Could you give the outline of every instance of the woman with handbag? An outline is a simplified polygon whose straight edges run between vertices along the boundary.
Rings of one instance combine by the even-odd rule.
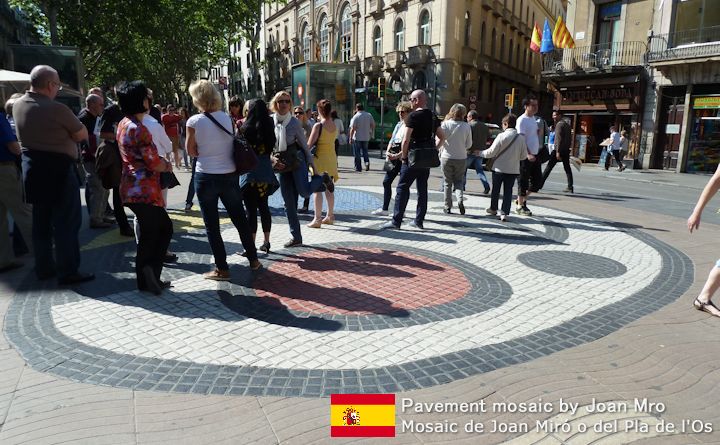
[[[527,159],[528,153],[525,138],[520,137],[516,129],[517,116],[508,113],[502,120],[503,132],[496,137],[491,147],[481,152],[481,157],[495,160],[489,167],[492,171],[492,186],[490,207],[486,209],[486,214],[497,216],[500,187],[501,183],[503,187],[503,197],[502,210],[500,216],[500,221],[506,221],[510,212],[512,201],[512,192],[513,186],[520,172],[520,161]]]
[[[451,108],[441,126],[446,136],[442,149],[440,158],[444,181],[444,212],[447,214],[451,213],[452,205],[452,195],[453,189],[457,196],[458,208],[461,215],[465,215],[464,198],[464,182],[466,173],[467,151],[472,145],[472,131],[470,125],[464,120],[467,110],[464,105],[456,103]]]
[[[289,93],[281,91],[276,93],[271,102],[276,139],[275,148],[272,155],[273,167],[278,174],[281,192],[283,197],[284,206],[292,238],[283,245],[287,248],[302,245],[302,237],[297,209],[298,197],[308,198],[314,192],[327,190],[334,191],[334,185],[330,176],[326,173],[322,176],[315,174],[308,180],[308,167],[315,171],[313,157],[308,148],[305,133],[299,121],[289,112],[292,108],[292,102]]]
[[[257,259],[256,248],[252,239],[242,199],[242,195],[233,155],[232,120],[221,108],[221,96],[213,84],[206,80],[200,80],[190,85],[189,91],[195,106],[203,112],[189,118],[187,124],[187,147],[189,155],[197,157],[195,179],[195,186],[205,227],[215,262],[215,269],[203,275],[205,279],[223,281],[231,280],[224,243],[221,235],[218,208],[218,200],[222,201],[233,224],[237,230],[246,253],[251,270],[258,270],[263,266]]]
[[[315,124],[308,140],[308,145],[315,148],[313,155],[315,157],[313,171],[322,171],[326,174],[329,174],[334,183],[339,177],[337,165],[337,159],[335,143],[337,139],[338,128],[331,117],[331,110],[332,106],[329,100],[323,99],[316,104],[320,114],[320,121]],[[311,228],[320,228],[322,224],[333,225],[335,220],[334,213],[334,187],[325,189],[325,195],[328,207],[326,217],[322,220],[323,199],[322,192],[319,191],[314,193],[314,218],[307,226]]]
[[[121,181],[119,189],[123,204],[135,213],[139,226],[139,231],[135,263],[137,285],[139,290],[147,290],[159,296],[163,288],[169,287],[170,282],[164,282],[160,279],[165,255],[169,246],[173,231],[172,223],[166,211],[160,184],[160,172],[172,172],[172,164],[159,155],[149,130],[143,123],[143,118],[150,106],[148,90],[142,82],[135,81],[118,86],[117,93],[120,108],[125,117],[118,125],[116,134],[123,165]]]
[[[386,160],[384,165],[384,169],[386,173],[382,183],[384,191],[382,208],[372,211],[372,215],[388,215],[388,210],[392,195],[392,184],[396,177],[399,175],[402,163],[400,159],[401,153],[401,145],[405,130],[405,124],[412,109],[411,103],[404,101],[397,104],[396,111],[400,119],[394,129],[386,149]]]
[[[270,155],[276,143],[273,121],[269,114],[267,106],[263,100],[257,99],[249,102],[247,118],[239,130],[255,152],[258,159],[258,163],[255,169],[240,176],[240,185],[247,214],[252,239],[254,244],[256,238],[258,209],[259,210],[264,238],[264,242],[259,249],[268,254],[270,249],[270,235],[272,219],[267,199],[280,187],[273,171]]]

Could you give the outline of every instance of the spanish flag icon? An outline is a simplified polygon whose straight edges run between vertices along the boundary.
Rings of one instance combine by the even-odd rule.
[[[331,437],[395,437],[395,394],[332,394],[330,412]]]

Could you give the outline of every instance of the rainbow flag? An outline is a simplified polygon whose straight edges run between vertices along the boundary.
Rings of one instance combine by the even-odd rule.
[[[332,394],[330,412],[331,437],[395,437],[395,394]]]
[[[530,45],[530,50],[536,53],[540,53],[540,49],[542,41],[542,33],[537,23],[535,22],[533,30]]]
[[[575,46],[574,41],[561,16],[558,16],[553,32],[552,37],[553,43],[556,48],[574,48]]]

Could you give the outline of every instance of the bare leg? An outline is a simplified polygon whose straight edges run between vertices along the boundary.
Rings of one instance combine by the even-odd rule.
[[[697,299],[700,303],[709,303],[712,297],[720,286],[720,267],[714,266],[710,273],[704,286]],[[720,316],[720,311],[714,305],[704,306],[706,311],[716,316]]]
[[[333,220],[334,220],[334,193],[331,193],[327,191],[325,191],[325,196],[327,200],[328,209],[327,212],[327,218]]]
[[[322,200],[322,194],[318,192],[313,193],[314,203],[314,217],[312,221],[308,225],[308,227],[317,228],[321,227],[322,222],[322,209],[323,205]]]

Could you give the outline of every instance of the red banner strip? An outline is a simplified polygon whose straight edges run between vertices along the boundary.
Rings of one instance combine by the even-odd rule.
[[[331,404],[334,405],[338,404],[351,405],[386,405],[388,404],[395,405],[395,394],[331,394]]]
[[[331,426],[331,437],[395,437],[395,426]]]

